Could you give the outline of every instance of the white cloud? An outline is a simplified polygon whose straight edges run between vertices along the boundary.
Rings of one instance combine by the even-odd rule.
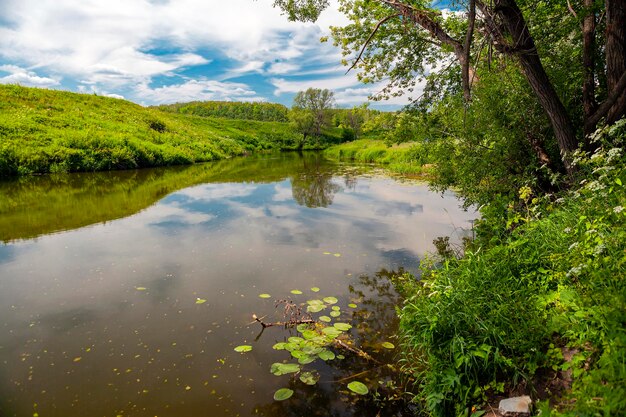
[[[337,77],[331,78],[304,80],[287,80],[283,78],[274,78],[269,81],[276,87],[274,94],[278,96],[284,93],[292,93],[305,90],[308,88],[315,88],[335,90],[342,89],[354,86],[359,85],[359,81],[353,75],[346,75]]]
[[[45,87],[50,87],[60,85],[59,80],[51,78],[38,76],[35,72],[13,65],[0,65],[0,72],[8,73],[9,74],[0,78],[0,84],[18,84],[26,86]]]
[[[190,80],[181,84],[170,85],[156,88],[152,88],[146,83],[140,84],[133,90],[137,97],[148,102],[157,104],[178,102],[215,100],[224,101],[264,101],[262,97],[257,96],[256,92],[251,89],[247,85],[242,83],[224,82],[212,80]]]

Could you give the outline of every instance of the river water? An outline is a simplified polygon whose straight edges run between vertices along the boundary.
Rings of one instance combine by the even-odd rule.
[[[404,413],[393,401],[361,397],[345,388],[347,383],[357,379],[374,392],[397,383],[393,376],[374,371],[377,366],[348,351],[331,348],[339,358],[302,365],[301,373],[309,370],[320,378],[315,386],[304,385],[295,374],[276,376],[269,373],[272,363],[291,360],[288,352],[271,349],[273,345],[297,334],[297,330],[272,327],[264,330],[251,319],[254,313],[266,322],[283,320],[283,305],[275,306],[276,300],[292,300],[296,305],[315,298],[336,297],[337,320],[354,326],[344,336],[383,364],[398,358],[394,304],[400,301],[388,277],[401,268],[417,272],[420,259],[433,250],[433,238],[450,235],[453,243],[469,233],[475,213],[462,211],[453,193],[434,194],[421,184],[387,176],[371,167],[332,163],[315,154],[279,154],[184,167],[117,172],[34,177],[0,183],[0,416],[72,417],[313,416],[391,415]],[[289,400],[274,401],[273,393],[282,386],[296,391]],[[241,344],[253,347],[247,354],[232,350]]]

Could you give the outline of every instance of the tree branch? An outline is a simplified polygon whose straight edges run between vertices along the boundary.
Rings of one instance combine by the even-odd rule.
[[[476,0],[470,0],[468,19],[468,26],[463,49],[464,55],[463,53],[464,58],[461,62],[462,72],[462,81],[465,101],[468,102],[471,100],[471,90],[470,67],[470,52],[475,23],[476,13]]]
[[[585,131],[593,131],[599,121],[607,115],[611,108],[617,101],[620,97],[626,90],[626,72],[624,72],[620,78],[617,84],[611,93],[606,99],[596,110],[585,122]]]
[[[361,49],[357,57],[353,63],[350,67],[346,72],[346,74],[352,70],[357,64],[360,60],[365,50],[373,38],[376,33],[383,24],[389,20],[395,17],[399,17],[402,15],[399,13],[395,13],[397,14],[390,15],[382,19],[378,22]]]

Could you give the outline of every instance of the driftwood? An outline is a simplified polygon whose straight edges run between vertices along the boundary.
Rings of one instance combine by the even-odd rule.
[[[263,321],[264,316],[260,318],[254,313],[252,317],[254,321],[262,325],[263,329],[270,327],[292,327],[301,324],[316,324],[315,320],[309,318],[295,319],[284,322],[270,322],[268,323]],[[356,347],[350,345],[339,339],[334,339],[333,343],[336,347],[347,350],[369,361],[379,364],[381,363],[366,352]]]

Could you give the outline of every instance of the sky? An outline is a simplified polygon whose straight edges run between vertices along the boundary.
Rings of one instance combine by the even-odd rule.
[[[346,75],[346,68],[340,65],[341,51],[330,42],[321,43],[319,38],[329,35],[329,25],[339,26],[347,22],[339,11],[335,0],[316,23],[289,22],[272,4],[272,0],[0,0],[0,83],[59,89],[123,98],[144,105],[150,105],[198,100],[253,101],[277,102],[290,106],[295,93],[310,87],[333,89],[338,107],[350,107],[367,101],[368,95],[381,90],[382,84],[360,84],[353,70]],[[402,97],[377,104],[376,108],[396,109],[407,103]]]

